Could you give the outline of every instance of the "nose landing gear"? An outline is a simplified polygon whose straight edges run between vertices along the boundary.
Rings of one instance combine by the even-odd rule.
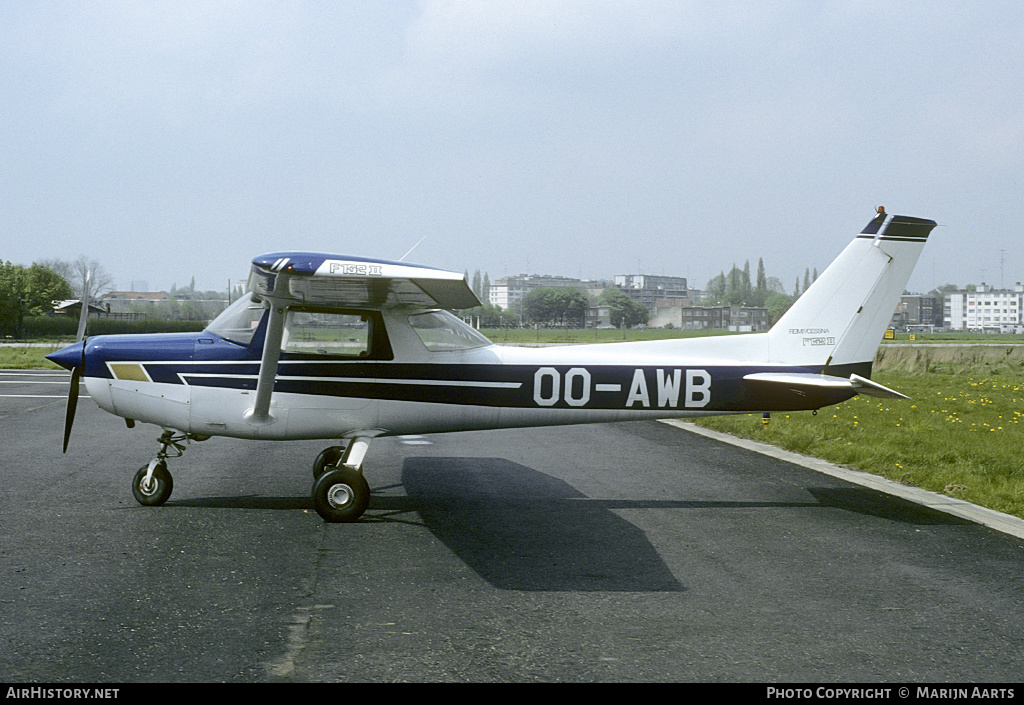
[[[203,441],[210,437],[195,434],[181,433],[166,428],[159,439],[160,449],[155,458],[136,472],[132,482],[132,489],[135,499],[144,506],[160,506],[170,497],[173,487],[173,479],[168,469],[166,461],[168,457],[180,457],[186,449],[185,440]]]

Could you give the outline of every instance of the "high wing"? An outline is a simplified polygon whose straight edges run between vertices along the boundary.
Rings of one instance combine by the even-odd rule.
[[[341,307],[382,307],[405,304],[429,308],[462,309],[480,306],[481,302],[470,288],[463,274],[424,266],[391,261],[320,253],[291,252],[266,254],[253,259],[249,287],[254,293],[286,305],[315,305]]]
[[[249,282],[249,290],[262,298],[270,312],[253,407],[244,416],[252,425],[265,425],[276,421],[269,409],[280,355],[286,309],[293,306],[368,307],[380,308],[402,305],[448,309],[477,307],[482,304],[469,286],[463,274],[424,266],[399,262],[320,253],[288,252],[262,255],[253,259]]]

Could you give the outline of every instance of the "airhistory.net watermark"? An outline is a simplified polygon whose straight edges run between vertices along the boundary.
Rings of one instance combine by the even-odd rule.
[[[119,688],[68,688],[46,687],[17,687],[11,686],[6,689],[5,698],[10,699],[114,699],[118,697]]]

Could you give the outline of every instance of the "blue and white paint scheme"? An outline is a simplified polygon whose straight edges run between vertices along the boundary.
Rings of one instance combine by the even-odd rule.
[[[769,332],[737,336],[531,348],[495,345],[448,311],[480,305],[462,274],[406,263],[310,252],[280,252],[253,259],[247,296],[234,303],[201,334],[95,336],[48,356],[73,372],[65,445],[70,430],[79,378],[100,408],[129,420],[161,426],[160,453],[136,474],[132,491],[142,504],[163,504],[173,485],[165,460],[183,451],[182,440],[222,436],[262,440],[340,439],[314,462],[313,503],[326,521],[355,521],[369,504],[369,490],[361,464],[372,438],[379,436],[822,408],[860,394],[897,398],[903,396],[870,380],[872,359],[935,221],[887,214],[881,210]]]

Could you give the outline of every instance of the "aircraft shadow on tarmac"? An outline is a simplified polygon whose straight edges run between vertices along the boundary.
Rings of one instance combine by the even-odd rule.
[[[598,502],[591,500],[568,484],[538,471],[501,458],[452,458],[418,457],[404,460],[402,479],[411,506],[417,511],[426,527],[483,578],[500,589],[544,591],[680,591],[684,590],[641,530]]]
[[[503,458],[479,457],[416,457],[403,460],[402,481],[406,496],[373,495],[364,521],[396,521],[394,513],[418,513],[423,525],[484,579],[499,589],[539,591],[679,592],[685,590],[641,530],[617,514],[615,510],[652,509],[829,508],[915,525],[964,524],[965,520],[863,487],[807,487],[814,500],[804,502],[675,500],[671,499],[591,499],[561,480]],[[309,509],[312,501],[305,497],[236,496],[196,498],[169,502],[167,506],[284,510]]]
[[[583,591],[678,592],[684,590],[642,531],[611,510],[618,508],[644,508],[649,502],[591,500],[568,484],[538,471],[501,458],[416,458],[405,458],[401,473],[405,496],[388,496],[376,488],[361,522],[408,521],[407,514],[415,513],[423,525],[484,579],[500,589],[532,591]],[[171,499],[164,507],[291,510],[312,508],[309,497],[274,497],[246,495]]]
[[[613,510],[766,507],[833,508],[903,523],[932,525],[966,523],[955,517],[871,490],[857,487],[807,488],[816,501],[798,502],[720,502],[673,500],[590,499],[562,480],[502,458],[443,458],[419,457],[404,460],[402,479],[408,497],[406,506],[419,513],[426,527],[489,582],[503,589],[557,591],[684,591],[642,531]]]
[[[972,522],[938,510],[867,488],[855,487],[831,487],[829,488],[807,488],[808,492],[817,500],[818,506],[835,508],[897,522],[918,525],[964,525]]]

